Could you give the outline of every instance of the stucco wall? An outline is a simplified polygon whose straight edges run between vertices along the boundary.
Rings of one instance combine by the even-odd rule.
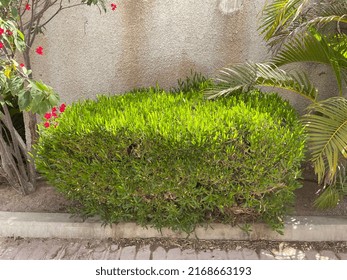
[[[62,100],[69,103],[78,99],[92,98],[99,93],[119,93],[138,87],[154,85],[158,82],[161,86],[166,88],[176,85],[176,79],[186,77],[192,69],[211,77],[220,68],[226,65],[247,60],[262,61],[268,57],[268,52],[257,31],[257,18],[266,0],[119,0],[117,10],[112,12],[108,3],[108,13],[100,13],[96,7],[79,7],[63,11],[48,25],[44,36],[39,37],[34,48],[38,45],[43,45],[45,56],[33,55],[33,70],[37,79],[41,79],[52,86],[61,96]],[[334,82],[319,68],[308,68],[318,84],[329,89]],[[293,94],[286,95],[298,109],[302,109],[308,104]]]
[[[153,85],[157,82],[164,87],[175,86],[177,78],[184,78],[193,69],[210,76],[219,68],[229,63],[241,62],[247,59],[255,60],[262,59],[267,52],[256,30],[256,18],[265,0],[117,0],[118,8],[114,12],[109,9],[107,13],[100,13],[96,7],[79,7],[63,11],[47,25],[47,29],[44,36],[39,37],[35,45],[42,45],[44,49],[44,56],[33,55],[33,68],[36,78],[41,79],[52,86],[60,93],[62,100],[69,102],[82,98],[92,98],[98,93],[119,93],[136,87]]]

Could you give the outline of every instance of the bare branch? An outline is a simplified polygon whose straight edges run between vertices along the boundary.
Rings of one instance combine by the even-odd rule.
[[[11,143],[13,151],[11,153],[10,150],[11,150],[9,145],[7,145],[3,138],[4,137],[0,137],[0,148],[2,151],[2,156],[5,157],[5,160],[2,158],[3,163],[2,167],[7,169],[6,173],[10,176],[10,174],[14,172],[17,178],[18,183],[22,192],[26,195],[28,189],[26,186],[29,184],[28,179],[26,168],[23,161],[22,155],[26,153],[22,153],[19,149],[20,144],[14,131],[15,131],[10,115],[7,105],[3,102],[2,108],[4,113],[0,116],[5,120],[4,124],[9,131],[11,138]],[[0,101],[4,102],[4,99],[0,96]],[[23,151],[27,151],[26,147]],[[15,162],[13,157],[17,160]]]
[[[62,7],[62,5],[59,8],[48,20],[39,26],[39,28],[42,28],[43,27],[51,21],[60,11],[71,8],[78,6],[85,5],[85,3],[78,3],[80,4],[76,4],[68,6]],[[61,1],[60,5],[61,4],[62,4],[62,0]]]
[[[10,115],[6,104],[3,104],[2,106],[4,113],[4,120],[5,118],[7,124],[11,124],[7,126],[8,131],[9,130],[15,155],[17,162],[19,172],[20,172],[26,176],[26,172],[25,168],[23,164],[23,161],[21,153],[19,149],[19,144],[17,143],[17,139]],[[4,98],[0,97],[0,101],[3,101],[3,99]],[[27,149],[24,150],[27,151]],[[26,178],[25,178],[26,180],[28,179]]]
[[[22,138],[19,134],[17,130],[14,130],[16,140],[18,141],[19,147],[23,152],[23,155],[26,151],[26,145]],[[11,125],[5,118],[3,114],[1,116],[0,114],[0,119],[4,124],[7,128]],[[25,156],[28,160],[29,158],[29,157],[26,153]],[[8,139],[8,136],[7,137]]]
[[[19,173],[15,171],[11,168],[11,164],[13,164],[13,160],[12,157],[8,158],[8,154],[7,147],[2,138],[0,138],[0,156],[1,154],[0,160],[1,158],[0,175],[4,177],[5,177],[8,182],[17,192],[21,194],[25,193],[25,189],[21,187],[20,180],[18,180]],[[0,127],[1,129],[1,125],[0,123]]]
[[[56,4],[56,2],[59,0],[56,0],[52,2],[50,1],[46,1],[45,0],[44,5],[40,11],[36,12],[37,10],[37,8],[36,7],[32,8],[32,17],[24,24],[23,29],[24,30],[29,30],[31,33],[32,23],[37,21],[37,19],[42,17],[45,12],[51,7]],[[31,0],[34,1],[36,0]]]
[[[20,1],[17,7],[20,15],[20,21],[22,21],[22,19],[21,19],[25,12],[25,9],[22,10],[22,13],[20,13],[21,7],[22,9],[23,0],[20,0]]]
[[[43,27],[55,17],[63,8],[62,4],[63,0],[60,0],[60,2],[58,10],[45,22],[38,27],[38,28],[42,28]]]

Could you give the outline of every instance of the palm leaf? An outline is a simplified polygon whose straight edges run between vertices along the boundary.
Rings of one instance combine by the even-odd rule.
[[[320,3],[314,7],[313,12],[316,16],[328,16],[332,15],[341,16],[341,17],[347,14],[347,1],[345,0],[325,0]]]
[[[266,87],[273,87],[280,88],[292,91],[312,101],[316,99],[317,90],[309,80],[305,74],[301,74],[297,72],[289,73],[270,63],[246,63],[244,64],[238,64],[228,68],[225,68],[219,71],[219,75],[215,79],[215,87],[205,90],[205,94],[209,100],[210,99],[231,94],[240,90],[244,92],[248,91],[251,88],[259,86]]]
[[[329,186],[329,187],[325,189],[315,201],[314,200],[313,206],[319,209],[327,209],[336,207],[339,202],[340,201],[342,196],[341,191],[337,189],[332,186]]]
[[[310,62],[321,63],[330,65],[335,75],[338,85],[340,94],[342,94],[342,78],[346,83],[345,76],[347,69],[347,61],[346,57],[347,49],[347,36],[343,34],[336,36],[328,37],[322,35],[316,31],[312,31],[298,36],[283,46],[282,50],[277,53],[273,59],[272,62],[278,66],[284,65],[289,63],[302,62]],[[344,72],[344,75],[341,73]]]
[[[347,1],[343,0],[326,0],[324,1],[320,1],[320,3],[314,3],[309,11],[307,15],[307,20],[302,23],[302,27],[310,27],[314,26],[315,28],[319,28],[327,24],[332,23],[337,24],[338,28],[340,23],[347,23]]]
[[[262,14],[261,24],[259,28],[261,34],[263,34],[266,41],[268,41],[272,38],[284,28],[290,25],[294,21],[295,21],[300,14],[304,8],[310,1],[308,0],[274,0],[269,4],[265,4]]]
[[[323,209],[333,208],[336,207],[345,194],[346,196],[347,194],[347,183],[346,162],[342,162],[338,167],[336,176],[336,180],[333,181],[329,186],[325,185],[321,191],[323,191],[322,192],[317,199],[316,198],[313,204],[316,208]]]
[[[318,180],[321,184],[324,178],[325,183],[329,184],[333,182],[335,178],[337,170],[343,156],[347,157],[347,99],[340,97],[333,97],[317,103],[313,103],[309,108],[310,112],[304,116],[304,122],[306,126],[308,134],[308,143],[311,153],[315,171],[318,176]]]
[[[302,29],[313,26],[316,27],[318,29],[330,23],[336,23],[339,31],[340,22],[341,23],[347,23],[347,12],[346,10],[346,14],[341,15],[333,15],[335,14],[324,16],[318,16],[310,20],[309,20],[300,26],[298,27]]]
[[[314,1],[304,0],[281,1],[277,0],[265,6],[261,22],[260,30],[261,34],[264,34],[264,38],[275,53],[286,43],[301,34],[306,33],[309,29],[314,28],[322,31],[323,26],[335,24],[336,26],[334,33],[336,34],[341,33],[340,24],[343,23],[347,23],[347,2],[344,0],[337,0],[333,1],[329,0],[321,1],[318,3]],[[287,19],[284,15],[288,15]]]

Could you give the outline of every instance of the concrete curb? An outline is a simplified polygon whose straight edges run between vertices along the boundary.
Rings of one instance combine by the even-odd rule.
[[[262,240],[285,241],[347,241],[347,217],[297,216],[288,217],[285,222],[285,227],[283,236],[269,229],[265,224],[253,224],[251,233],[247,234],[238,227],[233,227],[229,225],[217,224],[211,224],[207,227],[198,227],[193,233],[188,236],[184,233],[171,231],[173,230],[164,229],[160,232],[152,228],[144,228],[133,223],[121,223],[110,226],[103,227],[100,221],[96,219],[90,219],[83,221],[78,218],[71,218],[71,214],[51,213],[0,212],[0,237],[10,237],[14,236],[32,238],[74,238],[93,239],[116,238],[157,238],[161,237],[202,239],[209,240],[213,239],[234,240]]]

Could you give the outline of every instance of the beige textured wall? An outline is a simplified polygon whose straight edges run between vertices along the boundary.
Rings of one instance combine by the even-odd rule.
[[[96,7],[79,7],[63,11],[48,25],[44,36],[39,37],[34,47],[43,45],[45,56],[33,55],[33,70],[37,79],[41,79],[52,86],[60,94],[63,101],[69,102],[83,98],[92,98],[99,93],[119,93],[136,87],[153,85],[157,82],[164,87],[175,86],[177,78],[184,78],[193,69],[211,76],[221,67],[234,62],[241,62],[247,59],[255,60],[263,58],[266,52],[256,31],[256,17],[265,0],[118,0],[118,9],[114,12],[108,8],[108,12],[100,14]]]
[[[229,64],[247,60],[262,61],[269,55],[257,31],[257,18],[266,0],[113,0],[119,5],[115,12],[111,11],[109,1],[107,14],[100,13],[96,7],[79,7],[63,11],[48,25],[45,35],[38,38],[36,46],[43,45],[45,56],[32,55],[35,77],[49,84],[61,95],[61,99],[67,103],[84,98],[92,98],[99,93],[120,93],[137,87],[154,85],[158,82],[163,87],[175,86],[178,78],[184,78],[193,69],[211,77],[220,68]],[[320,69],[310,68],[314,78],[323,85],[329,85],[330,80]],[[287,94],[287,96],[298,109],[304,108],[307,103],[292,94]]]

